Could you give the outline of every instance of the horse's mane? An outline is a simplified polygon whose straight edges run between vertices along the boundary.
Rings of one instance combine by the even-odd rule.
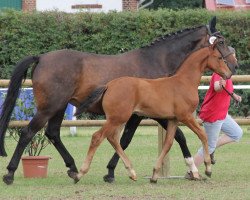
[[[151,46],[155,45],[155,44],[160,42],[163,41],[170,39],[174,39],[178,37],[180,37],[180,35],[184,34],[190,31],[194,31],[193,32],[201,28],[206,26],[204,25],[200,25],[202,26],[199,26],[191,28],[187,28],[180,30],[179,30],[175,32],[169,33],[160,37],[157,38],[152,42],[151,43],[144,46],[143,47],[143,48],[147,47],[151,47]]]

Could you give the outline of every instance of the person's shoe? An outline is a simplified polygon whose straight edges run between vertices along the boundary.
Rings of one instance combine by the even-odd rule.
[[[214,155],[215,151],[211,153],[210,156],[211,160],[211,164],[213,165],[217,162],[216,161],[214,157]]]

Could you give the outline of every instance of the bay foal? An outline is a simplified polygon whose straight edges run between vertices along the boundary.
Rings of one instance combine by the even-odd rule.
[[[204,148],[205,160],[205,174],[210,177],[212,172],[211,169],[211,162],[208,150],[207,138],[205,133],[192,115],[198,104],[198,88],[202,74],[207,68],[221,75],[224,79],[228,79],[235,71],[234,67],[231,71],[224,61],[222,55],[228,52],[229,59],[234,59],[227,46],[223,49],[220,48],[220,44],[224,43],[223,38],[217,38],[212,45],[200,49],[191,54],[182,64],[180,68],[174,76],[156,79],[144,79],[132,77],[124,77],[116,79],[110,82],[105,86],[98,88],[81,104],[76,113],[79,114],[87,109],[97,113],[105,113],[107,121],[102,128],[93,134],[87,156],[78,174],[75,178],[75,182],[79,181],[82,176],[88,172],[92,159],[97,148],[106,137],[110,143],[114,148],[124,163],[125,167],[128,170],[129,176],[133,181],[137,179],[136,174],[129,159],[124,152],[119,142],[119,134],[124,125],[133,113],[153,118],[157,118],[168,119],[167,134],[162,151],[155,165],[151,182],[157,182],[158,175],[163,159],[171,147],[173,142],[178,123],[179,122],[183,123],[196,133],[201,141]]]

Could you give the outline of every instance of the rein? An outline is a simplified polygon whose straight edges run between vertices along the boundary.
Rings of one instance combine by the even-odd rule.
[[[230,92],[222,85],[223,90],[226,91],[227,94],[229,95],[234,99],[233,95],[233,91],[232,93]]]
[[[239,101],[236,100],[233,95],[235,93],[231,92],[233,93],[230,92],[222,85],[223,90],[227,92],[226,93],[232,97],[235,102],[235,106],[238,107],[239,107]]]

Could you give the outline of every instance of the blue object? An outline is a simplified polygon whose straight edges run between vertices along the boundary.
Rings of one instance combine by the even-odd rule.
[[[36,110],[34,102],[33,89],[31,88],[22,88],[20,92],[19,98],[17,100],[16,105],[13,111],[11,118],[11,120],[31,120],[34,115],[36,112]],[[68,104],[68,105],[65,112],[65,119],[70,120],[72,120],[73,116],[73,106],[70,104]],[[2,112],[2,108],[1,108],[4,101],[5,97],[7,93],[7,88],[1,88],[0,91],[0,113]]]

